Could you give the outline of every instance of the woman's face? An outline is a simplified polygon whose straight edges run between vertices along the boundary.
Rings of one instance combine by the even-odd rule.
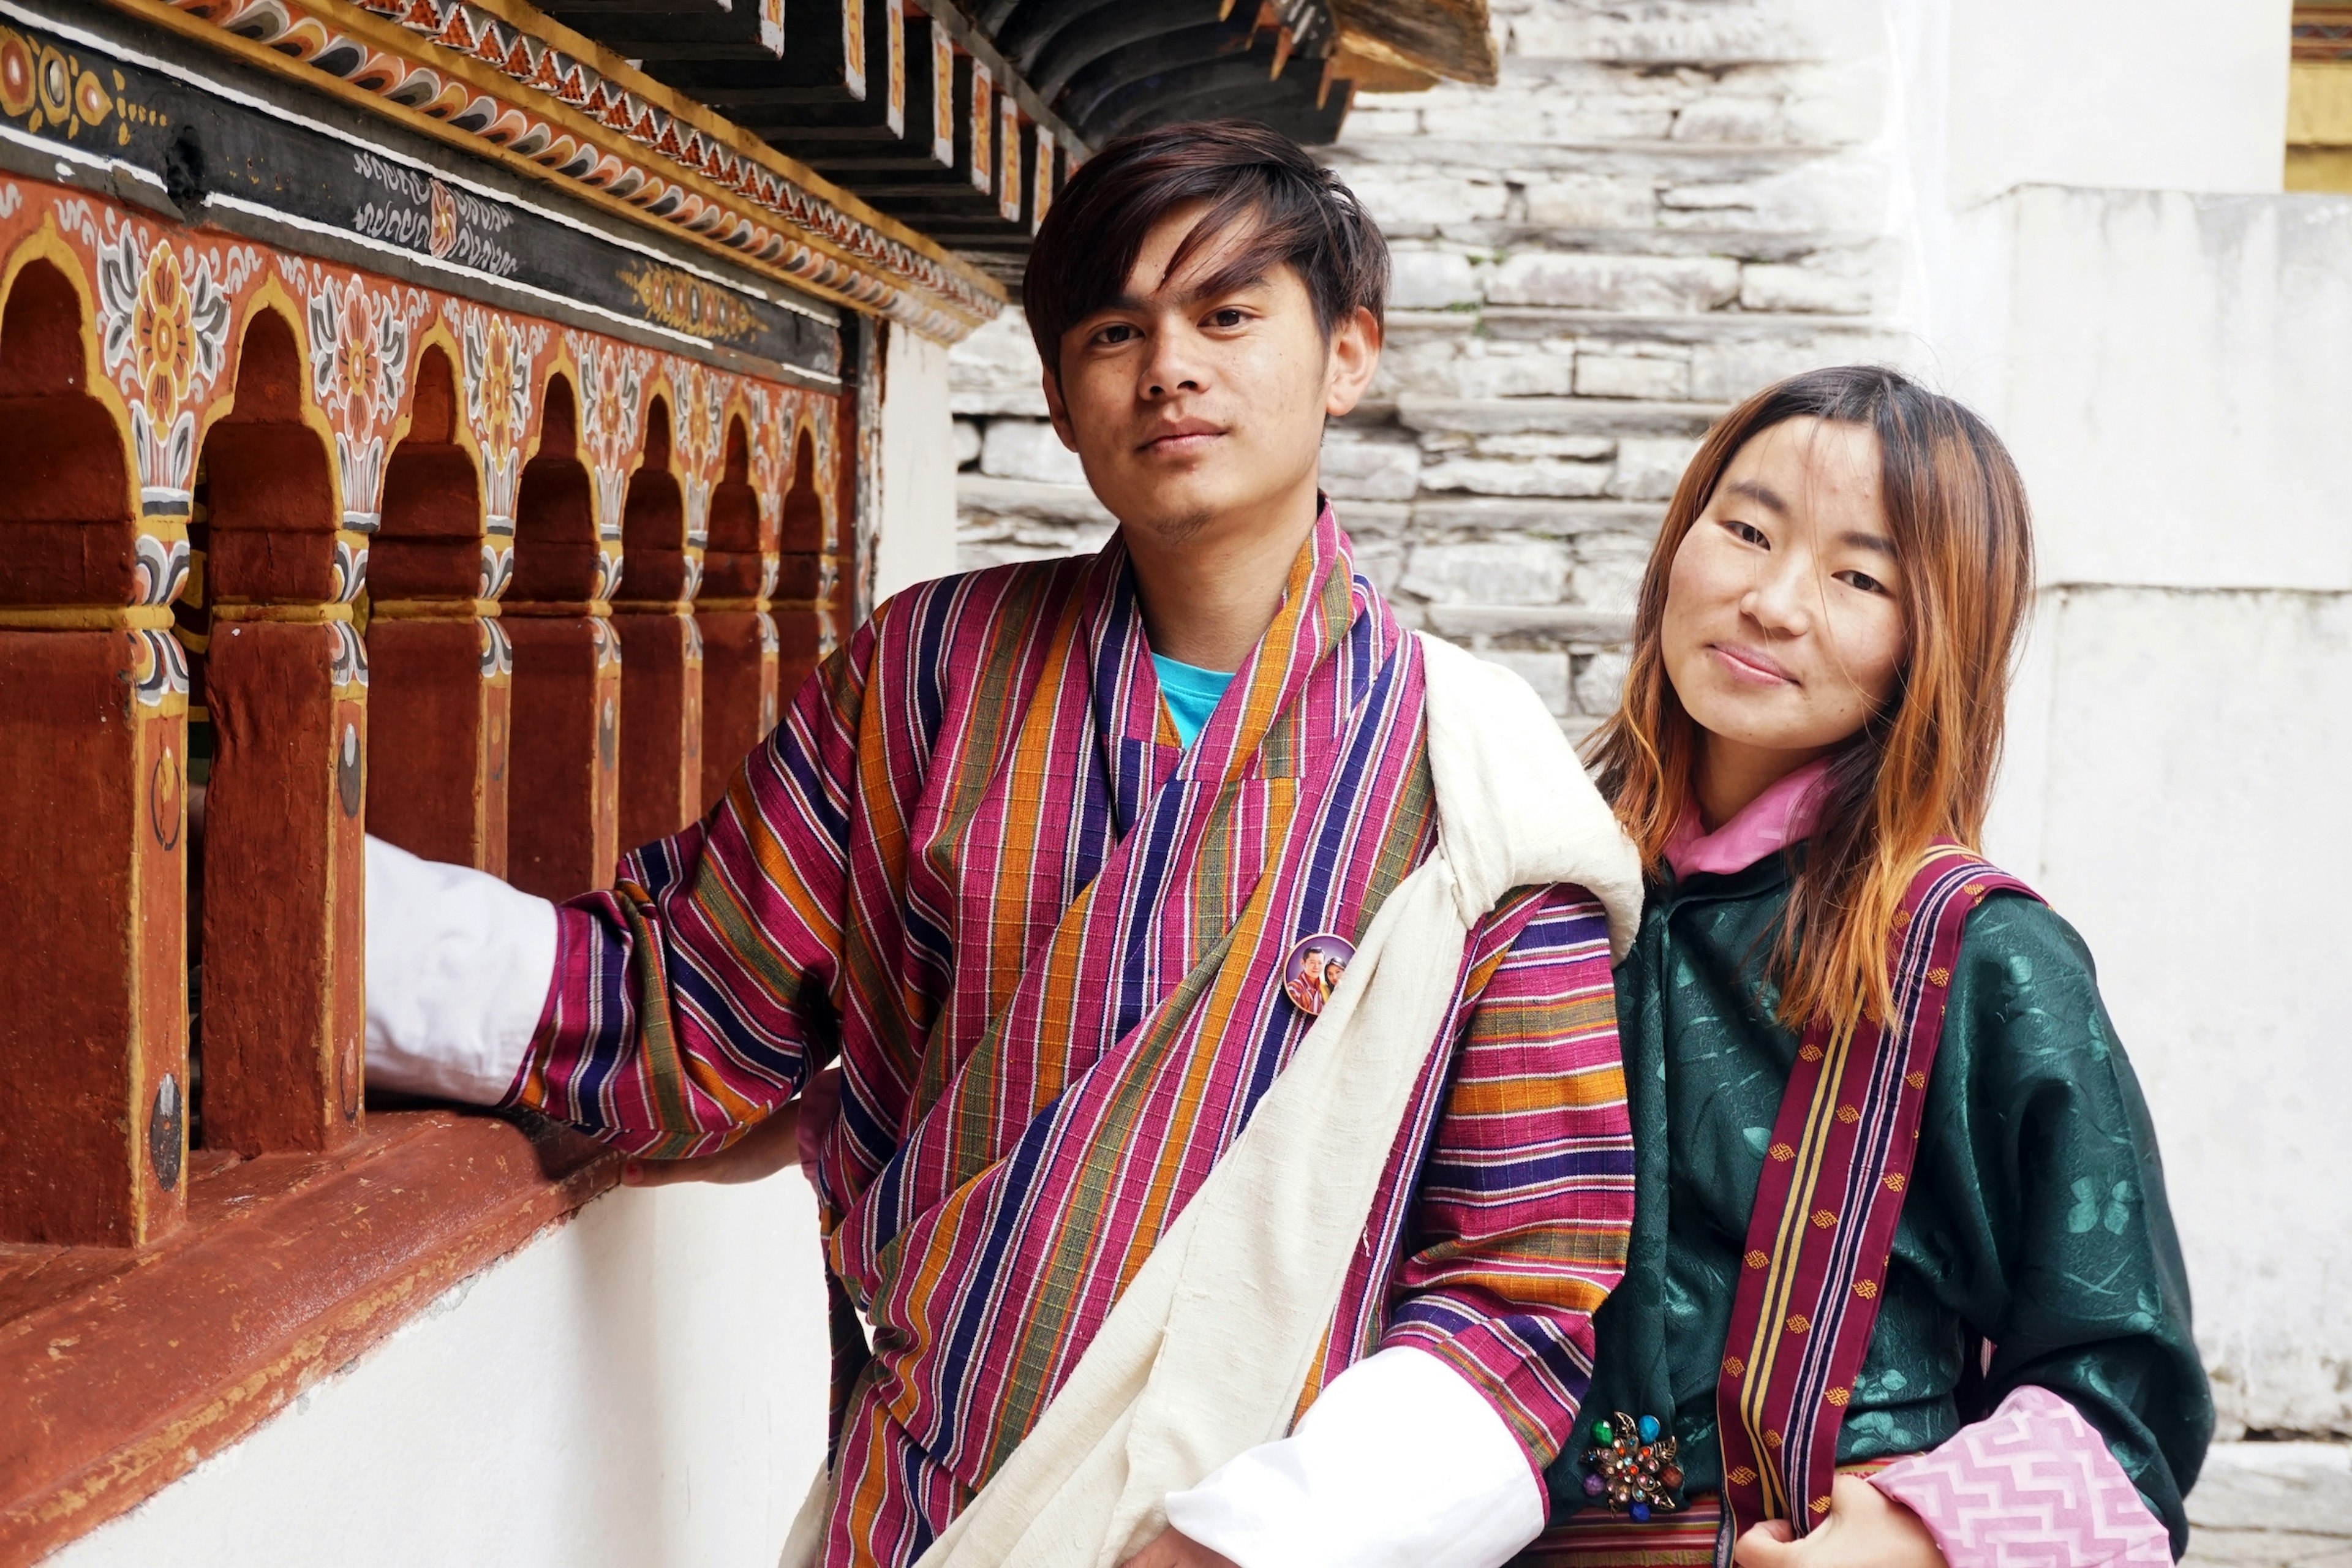
[[[1786,755],[1746,759],[1754,764],[1796,766],[1847,741],[1893,692],[1908,646],[1897,560],[1880,494],[1880,443],[1867,426],[1802,417],[1783,422],[1755,436],[1738,451],[1674,556],[1661,635],[1665,670],[1685,709],[1707,733],[1711,763],[1722,761],[1721,749]]]

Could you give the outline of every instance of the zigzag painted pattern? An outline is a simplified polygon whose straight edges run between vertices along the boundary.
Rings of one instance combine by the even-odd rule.
[[[1968,1426],[1934,1451],[1901,1461],[1869,1478],[1879,1489],[1912,1509],[1934,1535],[1949,1568],[2168,1568],[2172,1561],[2166,1530],[2149,1510],[2098,1434],[2068,1402],[2042,1387],[2026,1386],[2012,1392],[1990,1417]]]

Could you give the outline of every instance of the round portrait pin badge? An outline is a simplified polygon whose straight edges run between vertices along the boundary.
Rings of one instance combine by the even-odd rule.
[[[1284,970],[1283,992],[1293,1004],[1311,1017],[1322,1014],[1355,952],[1352,944],[1333,933],[1312,934],[1298,942],[1288,956]]]

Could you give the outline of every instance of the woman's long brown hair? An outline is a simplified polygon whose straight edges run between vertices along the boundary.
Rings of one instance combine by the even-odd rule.
[[[2000,753],[2010,661],[2033,586],[2031,521],[2023,487],[2007,449],[1981,418],[1889,369],[1853,366],[1804,373],[1749,397],[1714,426],[1678,485],[1646,568],[1635,614],[1630,667],[1620,708],[1596,732],[1588,750],[1602,790],[1654,875],[1684,812],[1694,807],[1701,731],[1678,700],[1664,667],[1661,634],[1673,559],[1737,453],[1759,433],[1791,418],[1811,417],[1870,428],[1881,447],[1881,496],[1895,549],[1909,647],[1890,698],[1832,761],[1819,815],[1771,957],[1783,1021],[1796,1029],[1820,1019],[1848,1027],[1864,1013],[1884,1017],[1889,1006],[1888,952],[1896,909],[1927,848],[1940,839],[1977,847]]]

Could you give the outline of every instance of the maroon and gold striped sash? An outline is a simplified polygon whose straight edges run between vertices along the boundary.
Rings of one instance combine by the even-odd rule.
[[[1806,1032],[1777,1119],[1754,1205],[1717,1389],[1725,1504],[1716,1556],[1725,1565],[1740,1531],[1760,1521],[1783,1517],[1801,1536],[1828,1511],[1842,1421],[1872,1335],[1895,1228],[1913,1164],[1929,1076],[1942,1034],[1947,994],[1967,914],[1997,889],[2032,895],[2031,889],[1955,844],[1931,848],[1898,908],[1890,955],[1892,1021],[1864,1020],[1843,1032],[1818,1024]]]

